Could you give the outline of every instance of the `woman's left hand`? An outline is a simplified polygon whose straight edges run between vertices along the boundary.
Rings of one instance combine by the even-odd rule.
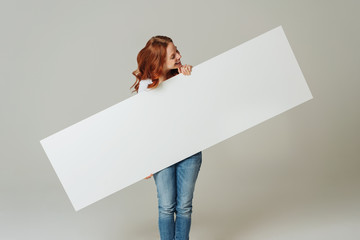
[[[154,175],[152,174],[148,175],[150,176],[145,177],[145,179],[149,179],[150,178]]]
[[[181,73],[185,75],[190,75],[192,70],[192,66],[190,65],[185,64],[178,68],[179,73]]]

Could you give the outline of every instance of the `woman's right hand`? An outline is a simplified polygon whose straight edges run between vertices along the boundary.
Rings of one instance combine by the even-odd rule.
[[[154,175],[152,174],[147,177],[144,179],[148,179],[152,177]]]
[[[186,65],[182,65],[178,68],[178,72],[183,74],[184,75],[191,75],[192,67],[193,66],[189,65],[185,64]]]

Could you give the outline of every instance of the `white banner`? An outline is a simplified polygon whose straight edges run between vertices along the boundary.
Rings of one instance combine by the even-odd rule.
[[[312,96],[281,26],[276,28],[194,67],[191,76],[178,75],[164,82],[156,89],[142,92],[85,119],[40,141],[75,209],[79,210],[142,179],[147,176],[235,135],[266,120],[309,100]]]

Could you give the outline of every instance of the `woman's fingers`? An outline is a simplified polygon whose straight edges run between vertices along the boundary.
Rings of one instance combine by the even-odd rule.
[[[188,75],[189,73],[188,65],[185,65],[184,68],[185,75]]]
[[[152,177],[154,175],[152,174],[147,177],[144,179],[148,179]]]
[[[190,75],[192,70],[192,66],[190,65],[185,65],[187,64],[183,65],[179,68],[179,73],[183,73],[185,75]]]

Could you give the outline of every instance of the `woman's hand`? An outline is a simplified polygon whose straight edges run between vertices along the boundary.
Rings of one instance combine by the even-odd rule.
[[[180,66],[178,69],[179,73],[183,73],[183,75],[190,75],[192,70],[192,66],[190,65],[185,64],[185,65]]]
[[[147,177],[144,179],[148,179],[152,177],[154,175],[152,174]]]

